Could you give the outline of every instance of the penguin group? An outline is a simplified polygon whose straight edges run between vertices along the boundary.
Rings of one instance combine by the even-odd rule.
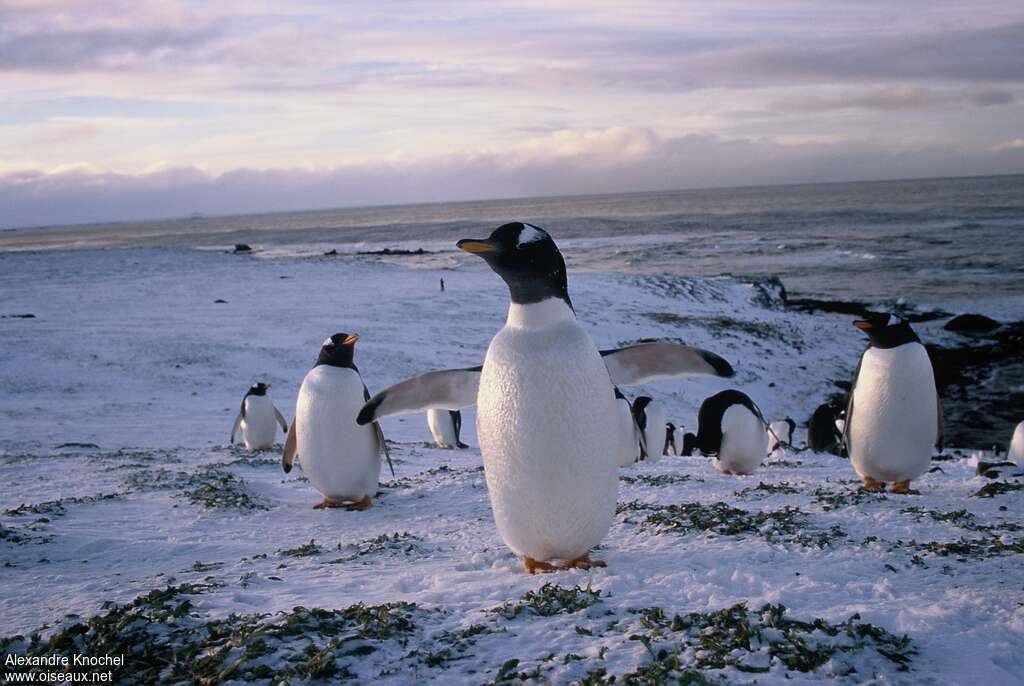
[[[671,341],[650,341],[600,351],[576,317],[563,256],[550,235],[538,226],[515,221],[498,227],[488,237],[459,240],[457,248],[482,260],[508,287],[509,305],[506,322],[495,334],[480,366],[430,371],[371,394],[353,361],[357,334],[337,333],[324,340],[315,363],[300,385],[294,419],[289,427],[266,393],[267,384],[254,384],[245,396],[231,436],[240,428],[247,448],[263,450],[273,443],[278,424],[287,434],[281,462],[287,473],[298,460],[311,486],[324,498],[316,507],[364,510],[372,506],[383,459],[392,465],[379,420],[403,413],[426,412],[429,429],[438,448],[461,449],[461,410],[475,405],[477,435],[494,521],[499,535],[529,573],[605,565],[589,555],[609,531],[615,511],[620,468],[670,455],[690,456],[697,450],[723,475],[750,475],[776,449],[793,449],[796,424],[791,418],[769,423],[752,397],[737,389],[724,389],[700,404],[695,434],[666,419],[662,405],[645,394],[630,401],[621,388],[664,379],[696,374],[727,378],[734,375],[732,364],[713,352]],[[933,447],[942,443],[942,412],[928,355],[908,322],[888,314],[873,314],[853,323],[868,336],[868,345],[857,367],[844,411],[827,404],[816,409],[808,425],[807,448],[848,456],[865,490],[912,494],[911,483],[928,469]],[[1024,461],[1024,421],[1014,434],[1010,451]]]

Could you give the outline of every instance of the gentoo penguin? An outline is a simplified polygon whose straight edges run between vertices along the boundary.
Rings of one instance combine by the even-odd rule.
[[[1007,459],[1015,462],[1019,465],[1024,466],[1024,437],[1024,420],[1016,425],[1007,453]]]
[[[676,439],[679,429],[671,422],[666,422],[665,429],[665,438],[662,453],[664,455],[668,455],[675,456],[679,454]]]
[[[844,440],[854,469],[864,482],[862,489],[875,492],[885,491],[885,482],[893,482],[893,493],[912,493],[910,482],[928,470],[933,448],[942,444],[943,422],[933,369],[926,350],[908,322],[885,313],[871,313],[865,319],[854,321],[853,325],[868,334],[869,346],[862,356],[855,373],[847,408]]]
[[[768,427],[770,448],[768,452],[771,453],[780,448],[780,447],[789,448],[793,447],[793,436],[796,426],[795,421],[788,417],[783,420],[771,422]]]
[[[658,461],[662,455],[665,439],[665,422],[664,413],[660,405],[649,396],[638,396],[633,402],[632,409],[637,426],[643,434],[644,439],[641,446],[642,459],[652,463]]]
[[[437,446],[444,449],[464,449],[469,447],[460,440],[461,424],[461,412],[456,410],[429,409],[427,413],[428,425]]]
[[[383,434],[378,423],[368,426],[356,424],[356,414],[370,395],[353,361],[356,334],[337,333],[324,341],[315,364],[305,377],[299,391],[294,419],[285,444],[282,463],[285,473],[290,472],[295,456],[299,457],[303,472],[311,484],[325,498],[314,509],[342,507],[352,510],[363,510],[372,506],[372,497],[377,491],[382,450],[391,465]]]
[[[768,442],[767,425],[759,408],[747,395],[737,390],[729,389],[720,392],[704,400],[699,410],[697,435],[689,433],[684,436],[684,455],[691,455],[694,447],[703,454],[712,456],[714,466],[722,473],[739,475],[753,473],[767,455]]]
[[[510,223],[499,227],[487,238],[459,240],[457,247],[482,258],[507,284],[511,299],[506,323],[490,343],[482,368],[433,372],[400,383],[375,395],[359,413],[360,424],[382,416],[437,407],[453,409],[476,402],[478,438],[494,517],[499,534],[513,552],[522,557],[527,572],[558,570],[552,559],[565,561],[561,568],[603,566],[587,553],[605,537],[615,513],[618,479],[617,467],[625,426],[613,386],[690,373],[732,376],[732,366],[715,354],[675,343],[655,342],[600,352],[576,317],[569,295],[564,258],[547,232],[530,224]]]
[[[229,443],[234,444],[237,431],[241,429],[243,440],[246,448],[252,451],[270,449],[274,443],[278,423],[286,434],[289,427],[284,418],[274,405],[267,391],[271,385],[260,382],[252,385],[243,398],[240,409],[233,426]]]
[[[632,404],[616,385],[614,393],[619,414],[618,420],[620,441],[616,453],[618,457],[618,465],[622,468],[627,468],[639,461],[646,452],[646,437],[636,422]]]
[[[840,455],[842,451],[842,436],[836,428],[836,415],[831,405],[827,403],[818,406],[808,422],[807,441],[807,447],[817,452],[825,452]]]

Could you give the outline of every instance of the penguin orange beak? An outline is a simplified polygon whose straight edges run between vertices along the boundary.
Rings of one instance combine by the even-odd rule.
[[[868,331],[874,328],[872,322],[865,320],[856,320],[851,324],[855,327],[863,331]]]
[[[500,252],[500,246],[495,242],[489,239],[477,240],[479,239],[462,239],[457,242],[457,247],[467,253],[484,255]]]
[[[350,334],[343,340],[342,345],[351,345],[355,343],[359,338],[358,334]]]

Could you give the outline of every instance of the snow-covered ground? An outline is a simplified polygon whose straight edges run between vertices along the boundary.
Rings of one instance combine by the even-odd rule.
[[[276,452],[250,456],[226,444],[240,398],[253,380],[268,380],[277,406],[290,419],[298,386],[327,334],[359,332],[356,361],[371,392],[424,370],[479,364],[508,307],[505,286],[479,263],[458,259],[259,258],[212,251],[140,250],[0,254],[0,474],[2,478],[0,625],[4,652],[126,651],[141,645],[126,672],[165,680],[335,677],[470,684],[521,679],[659,682],[698,669],[710,682],[798,683],[840,677],[856,683],[1018,683],[1024,679],[1024,519],[1016,469],[1004,469],[993,497],[974,496],[992,480],[974,475],[977,456],[953,452],[917,484],[922,496],[859,495],[849,462],[827,455],[779,452],[752,477],[720,476],[701,458],[671,458],[623,471],[617,521],[598,554],[608,568],[530,577],[500,541],[491,519],[470,410],[464,413],[465,452],[433,449],[423,415],[385,419],[398,479],[385,476],[375,507],[365,513],[311,510],[317,497],[297,472],[282,474]],[[727,386],[748,392],[770,418],[804,419],[850,374],[865,343],[846,317],[784,311],[763,290],[725,278],[703,279],[574,271],[569,286],[577,312],[600,348],[652,337],[673,338],[713,350],[734,363],[735,378],[663,381],[626,391],[660,399],[669,419],[692,430],[701,399]],[[75,645],[66,626],[87,619],[91,628]],[[929,341],[941,337],[939,323],[915,327]],[[28,644],[34,630],[56,642]]]

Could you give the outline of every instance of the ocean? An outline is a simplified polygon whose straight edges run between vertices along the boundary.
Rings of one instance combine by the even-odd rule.
[[[882,303],[899,301],[959,311],[982,310],[999,317],[1020,319],[1024,308],[1024,175],[1010,176],[820,184],[498,200],[224,216],[197,216],[166,220],[7,230],[0,233],[0,251],[141,247],[224,249],[236,243],[250,244],[263,258],[314,255],[334,249],[343,256],[385,249],[427,251],[413,260],[434,266],[456,265],[455,239],[483,235],[501,223],[518,219],[540,225],[553,234],[566,254],[571,269],[697,276],[731,275],[743,279],[780,278],[791,294]]]

